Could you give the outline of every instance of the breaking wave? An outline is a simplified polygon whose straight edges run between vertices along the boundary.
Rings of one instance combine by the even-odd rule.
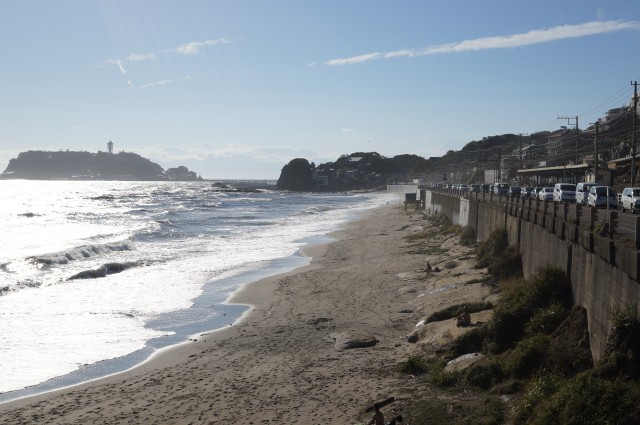
[[[124,241],[99,245],[89,245],[77,247],[64,252],[55,253],[29,257],[28,260],[37,264],[45,266],[67,264],[71,261],[93,257],[116,251],[125,251],[134,250],[134,243],[130,241]]]

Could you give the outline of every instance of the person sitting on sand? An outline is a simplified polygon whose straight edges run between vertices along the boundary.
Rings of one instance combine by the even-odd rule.
[[[384,422],[384,417],[381,411],[380,412],[380,407],[377,402],[373,405],[375,412],[372,418],[368,423],[367,421],[367,425],[385,425]]]
[[[427,269],[426,267],[425,272],[432,272],[432,268],[429,261],[427,264]]]
[[[471,324],[470,315],[466,306],[464,306],[462,314],[461,313],[458,317],[457,315],[457,321],[456,325],[459,327],[465,326],[469,326]]]

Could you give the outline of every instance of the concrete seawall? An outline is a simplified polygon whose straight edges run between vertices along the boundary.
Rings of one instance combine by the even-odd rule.
[[[443,193],[427,191],[425,207],[428,212],[443,212],[456,224],[474,227],[477,241],[483,241],[496,229],[506,227],[510,245],[517,245],[522,257],[524,277],[529,279],[539,267],[550,265],[558,266],[566,272],[572,283],[574,303],[584,307],[587,311],[591,351],[595,362],[602,358],[610,331],[610,310],[614,308],[640,304],[640,253],[628,239],[599,236],[588,223],[580,223],[580,209],[573,218],[568,217],[566,207],[555,208],[551,203],[525,202],[516,203],[495,202],[495,200],[467,199]],[[585,216],[593,211],[584,211]]]

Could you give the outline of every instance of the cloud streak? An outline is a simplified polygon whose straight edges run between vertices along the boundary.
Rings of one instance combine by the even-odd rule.
[[[133,86],[129,80],[129,85],[134,89],[144,89],[152,87],[161,86],[169,84],[178,83],[186,81],[191,80],[191,76],[187,76],[187,77],[180,79],[166,79],[153,82],[147,83],[137,86]]]
[[[215,45],[232,43],[232,39],[228,37],[223,37],[215,40],[195,41],[181,45],[175,48],[162,51],[162,53],[173,53],[182,55],[191,56],[198,54],[202,48]],[[125,62],[139,62],[154,61],[158,59],[158,53],[131,53],[121,60],[120,58],[108,59],[97,65],[97,67],[116,66],[122,75],[129,75],[124,65]],[[139,85],[134,85],[131,79],[127,79],[127,85],[132,89],[143,89],[175,83],[187,81],[192,78],[188,76],[182,79],[166,79]]]
[[[132,53],[127,56],[127,60],[133,62],[137,62],[155,60],[157,59],[157,55],[154,53],[148,53],[144,54],[138,53]]]
[[[609,33],[626,30],[640,30],[640,22],[630,21],[597,21],[574,25],[564,25],[551,28],[534,30],[524,33],[505,36],[497,36],[466,40],[460,42],[426,47],[421,49],[407,49],[385,52],[375,52],[343,58],[332,59],[325,62],[326,65],[339,66],[357,64],[379,59],[391,59],[401,57],[416,57],[440,54],[448,54],[475,51],[521,47],[567,39],[579,38],[587,36]]]
[[[202,41],[196,41],[184,44],[168,51],[180,54],[190,56],[198,54],[203,47],[213,46],[221,44],[228,44],[233,41],[228,37],[224,37],[219,39]]]

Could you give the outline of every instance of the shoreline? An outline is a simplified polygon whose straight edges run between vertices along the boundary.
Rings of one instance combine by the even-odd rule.
[[[238,294],[242,294],[247,287],[264,282],[268,282],[295,272],[308,266],[315,254],[322,251],[333,240],[330,236],[335,230],[325,235],[312,237],[310,242],[300,248],[298,252],[288,257],[269,261],[265,267],[254,269],[249,269],[206,285],[215,288],[220,281],[237,280],[243,282],[221,302],[216,303],[222,311],[222,316],[206,321],[210,325],[217,324],[217,326],[192,332],[180,332],[151,339],[144,348],[120,357],[105,359],[83,367],[67,374],[55,377],[38,384],[0,394],[0,409],[5,404],[66,390],[132,371],[166,352],[185,344],[189,344],[201,336],[226,330],[228,326],[236,325],[245,319],[251,312],[253,304],[232,301]],[[212,296],[205,291],[194,300],[194,305]],[[306,264],[296,265],[296,257],[305,258]],[[323,242],[314,242],[315,238]],[[170,342],[178,338],[179,342]],[[367,213],[362,211],[359,216]]]
[[[271,260],[264,267],[245,270],[236,275],[229,276],[205,285],[203,293],[194,300],[194,304],[203,303],[202,299],[210,301],[211,295],[207,293],[206,287],[214,289],[219,282],[240,280],[237,288],[228,294],[224,300],[216,303],[222,311],[223,315],[214,319],[210,319],[206,323],[218,326],[191,332],[180,332],[151,339],[144,348],[120,357],[105,359],[60,376],[57,376],[38,384],[0,394],[0,412],[3,405],[66,390],[130,372],[149,362],[171,350],[192,342],[205,335],[227,330],[229,326],[234,326],[246,319],[259,300],[243,302],[242,298],[254,292],[262,293],[263,289],[258,289],[257,285],[273,284],[277,279],[302,270],[310,265],[314,257],[326,251],[328,245],[336,239],[331,235],[339,235],[342,230],[334,230],[326,234],[310,237],[297,252],[288,257]],[[358,211],[339,227],[342,228],[350,223],[358,221],[377,209]],[[302,261],[306,264],[295,264]],[[296,259],[298,256],[306,260]],[[180,341],[170,342],[177,339]]]
[[[354,423],[363,420],[362,410],[373,401],[395,396],[397,406],[415,390],[413,377],[396,373],[398,364],[417,352],[424,352],[433,342],[408,343],[406,337],[417,329],[415,325],[428,313],[460,299],[474,299],[483,296],[481,286],[451,283],[474,278],[480,271],[460,277],[468,262],[459,257],[459,269],[432,276],[424,274],[425,263],[441,264],[462,252],[451,243],[451,252],[437,255],[409,254],[407,238],[426,226],[422,212],[406,213],[396,204],[371,210],[330,236],[334,240],[319,247],[309,247],[314,255],[308,265],[246,285],[234,293],[227,301],[253,306],[232,326],[201,334],[198,340],[165,350],[134,369],[74,387],[0,404],[0,421],[7,424],[48,423],[72,424],[153,423],[163,424],[254,423]],[[371,347],[339,351],[332,337],[341,333],[359,333],[374,337],[377,343]],[[455,331],[455,325],[448,321],[442,325],[443,336]]]

